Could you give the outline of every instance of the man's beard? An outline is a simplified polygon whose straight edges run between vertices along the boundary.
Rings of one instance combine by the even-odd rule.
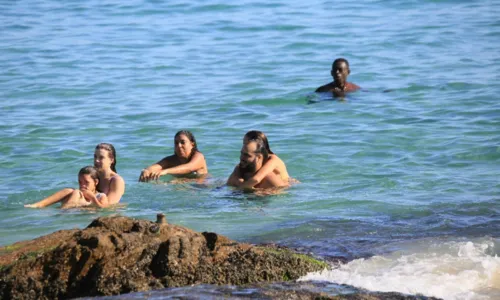
[[[239,165],[239,170],[241,175],[248,174],[254,174],[256,171],[256,162],[249,162],[245,167],[241,166],[241,161]]]

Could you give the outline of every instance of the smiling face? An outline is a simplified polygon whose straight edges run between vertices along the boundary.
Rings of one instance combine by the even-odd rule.
[[[175,149],[175,153],[179,158],[183,158],[188,159],[190,158],[194,147],[195,146],[193,142],[191,142],[187,136],[183,134],[179,134],[181,135],[176,136],[174,142]]]
[[[109,151],[104,149],[96,149],[94,155],[94,165],[97,169],[104,170],[110,169],[112,164],[114,160],[111,156]]]
[[[88,190],[95,193],[98,182],[98,181],[93,178],[92,177],[90,174],[82,174],[78,176],[79,188],[81,190]]]
[[[350,73],[349,65],[344,61],[342,60],[338,60],[340,61],[335,61],[333,65],[332,66],[331,74],[337,87],[344,87],[346,82],[347,82],[347,78]]]

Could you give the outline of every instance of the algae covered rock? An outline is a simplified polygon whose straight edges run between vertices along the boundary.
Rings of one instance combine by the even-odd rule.
[[[307,273],[324,269],[328,265],[312,258],[287,249],[238,243],[218,234],[206,232],[199,233],[183,227],[166,223],[160,214],[157,222],[121,217],[105,217],[94,220],[86,229],[60,231],[31,241],[17,243],[11,246],[0,248],[0,299],[62,299],[86,296],[112,295],[170,287],[177,287],[196,284],[224,284],[237,285],[264,282],[293,280]]]

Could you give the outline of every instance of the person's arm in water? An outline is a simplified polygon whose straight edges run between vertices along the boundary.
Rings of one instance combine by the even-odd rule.
[[[150,180],[156,180],[160,177],[167,174],[176,175],[188,174],[201,169],[205,167],[205,159],[202,153],[198,152],[195,152],[190,161],[184,164],[179,165],[174,167],[166,167],[159,170],[152,171],[150,175]]]
[[[101,193],[99,198],[94,194],[96,193],[88,190],[81,190],[82,194],[86,201],[93,203],[97,206],[101,208],[104,208],[110,206],[109,201],[106,195],[107,194]]]
[[[289,185],[289,183],[284,181],[280,176],[272,172],[267,174],[259,184],[254,187],[257,188],[261,188],[265,189],[268,188],[285,187]]]
[[[240,187],[243,182],[243,178],[242,178],[239,170],[239,166],[237,165],[234,169],[232,173],[229,177],[226,184],[229,186]]]
[[[269,174],[273,172],[276,167],[277,169],[277,159],[275,155],[271,155],[269,158],[262,167],[258,171],[255,175],[248,179],[243,182],[238,186],[244,189],[251,189],[258,184]]]
[[[159,172],[166,168],[173,165],[173,160],[175,159],[175,155],[171,155],[171,156],[166,157],[152,165],[142,170],[139,180],[141,182],[147,182],[151,180],[152,180],[152,174],[155,173]]]
[[[23,206],[25,207],[30,208],[42,208],[51,205],[55,203],[62,202],[68,199],[74,191],[74,189],[70,188],[66,188],[62,190],[61,190],[50,196],[40,201],[33,204],[29,204]]]

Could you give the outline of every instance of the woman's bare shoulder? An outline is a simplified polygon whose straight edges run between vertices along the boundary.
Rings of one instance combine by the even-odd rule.
[[[115,174],[110,178],[110,186],[113,183],[117,184],[121,184],[121,183],[125,184],[125,182],[122,176],[117,173],[113,173]]]
[[[204,159],[205,159],[205,158],[202,152],[198,151],[197,151],[193,154],[193,158],[198,157]]]

